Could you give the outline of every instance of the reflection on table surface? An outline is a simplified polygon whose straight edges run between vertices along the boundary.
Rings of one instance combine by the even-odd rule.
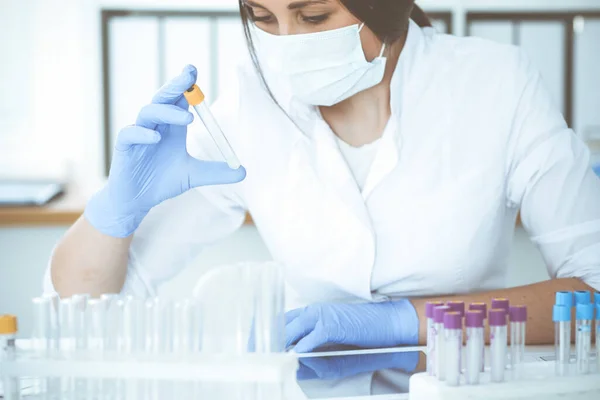
[[[350,351],[304,354],[299,358],[299,369],[297,375],[298,383],[309,399],[325,399],[358,398],[363,396],[384,395],[393,395],[388,398],[405,398],[409,388],[409,379],[411,375],[425,370],[425,354],[414,347],[404,349],[391,349],[364,351]]]

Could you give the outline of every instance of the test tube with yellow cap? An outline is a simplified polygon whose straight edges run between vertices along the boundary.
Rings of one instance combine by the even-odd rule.
[[[194,109],[206,128],[226,162],[231,169],[238,169],[241,165],[239,160],[209,108],[205,101],[205,96],[198,86],[195,84],[184,93],[184,96],[188,102]]]
[[[12,315],[0,315],[0,361],[10,361],[15,359],[16,355],[16,347],[15,343],[17,331],[17,318]],[[3,376],[0,372],[0,377],[3,389],[3,398],[7,400],[16,400],[20,399],[20,391],[19,380],[13,377]]]

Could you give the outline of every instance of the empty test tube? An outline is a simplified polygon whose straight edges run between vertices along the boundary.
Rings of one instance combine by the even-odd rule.
[[[71,319],[73,336],[75,340],[75,350],[86,350],[88,346],[88,316],[86,310],[88,301],[91,295],[87,294],[77,294],[72,296],[70,304],[71,308]]]
[[[41,354],[46,355],[51,348],[52,334],[52,299],[45,297],[37,297],[32,299],[33,313],[33,330],[32,334],[33,344],[36,351]]]
[[[466,349],[465,372],[466,383],[473,385],[479,383],[480,375],[482,368],[481,364],[483,361],[485,341],[484,340],[484,313],[480,310],[468,310],[465,315],[466,333]]]
[[[121,337],[121,347],[118,351],[128,354],[136,353],[141,351],[144,349],[146,341],[146,333],[144,327],[144,314],[145,310],[143,301],[128,295],[126,298],[122,300],[123,316],[120,335]]]
[[[474,303],[469,304],[469,310],[473,310],[473,311],[477,310],[482,312],[483,314],[483,319],[484,323],[487,318],[487,304],[482,302],[478,302]],[[482,344],[480,368],[481,372],[485,372],[485,332],[484,334],[484,338]]]
[[[88,334],[88,347],[94,350],[101,351],[105,351],[105,341],[107,326],[107,304],[105,300],[101,299],[90,299],[87,303],[87,307],[86,311],[88,314],[89,327]]]
[[[239,160],[206,103],[204,95],[198,86],[195,84],[185,92],[184,95],[190,106],[192,106],[208,131],[227,164],[232,169],[238,169],[241,165]]]
[[[50,299],[51,307],[50,335],[50,345],[51,349],[56,350],[59,348],[60,333],[60,329],[58,315],[60,298],[57,293],[50,293],[42,295],[44,296],[42,297]]]
[[[17,332],[17,318],[12,315],[0,315],[0,363],[3,361],[12,361],[16,356],[16,344],[15,344]],[[18,378],[2,376],[3,400],[20,400],[20,387]]]
[[[446,372],[445,346],[444,325],[444,315],[446,312],[450,312],[450,307],[446,306],[439,306],[434,309],[435,349],[435,374],[439,381],[445,380]]]
[[[511,331],[510,335],[511,351],[511,355],[510,359],[512,369],[518,377],[521,373],[520,369],[524,359],[525,351],[525,339],[527,315],[527,310],[526,306],[517,305],[519,306],[511,306],[509,311],[510,327]]]
[[[462,315],[458,312],[446,312],[444,316],[445,356],[446,360],[446,383],[451,386],[458,386],[460,382],[461,368],[462,336]]]
[[[568,371],[568,367],[570,360],[571,334],[571,309],[565,305],[556,304],[553,308],[553,320],[555,324],[555,358],[556,374],[563,377]]]
[[[576,305],[576,348],[577,370],[578,374],[586,374],[590,372],[590,360],[591,346],[592,326],[592,322],[594,318],[594,309],[592,303],[581,303]]]
[[[435,375],[435,362],[434,364],[435,356],[435,342],[434,315],[434,309],[439,306],[443,306],[443,303],[439,301],[426,302],[427,333],[427,351],[426,370],[429,375]]]
[[[504,371],[506,367],[507,339],[506,314],[505,310],[501,309],[490,309],[488,318],[490,329],[490,344],[491,366],[491,376],[493,382],[500,382],[504,381]]]

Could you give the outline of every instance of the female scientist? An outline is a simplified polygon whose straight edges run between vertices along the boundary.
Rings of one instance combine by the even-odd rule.
[[[204,246],[236,231],[249,211],[274,259],[284,264],[288,289],[287,342],[303,353],[328,343],[373,347],[425,342],[424,302],[441,297],[451,300],[454,295],[467,302],[488,301],[492,297],[504,297],[529,306],[528,343],[552,342],[551,310],[555,290],[600,290],[600,181],[589,166],[588,148],[570,130],[545,89],[539,74],[517,48],[477,39],[442,35],[427,27],[426,16],[409,0],[240,0],[240,5],[250,56],[240,68],[236,89],[219,100],[213,110],[245,168],[232,170],[216,160],[211,147],[186,127],[194,120],[182,93],[196,81],[196,69],[189,67],[159,90],[150,104],[142,108],[134,125],[123,128],[117,139],[108,183],[88,203],[84,213],[55,248],[45,286],[61,294],[123,292],[154,296],[157,287],[192,263]],[[544,257],[551,280],[527,286],[505,289],[508,257],[519,210],[523,225]]]

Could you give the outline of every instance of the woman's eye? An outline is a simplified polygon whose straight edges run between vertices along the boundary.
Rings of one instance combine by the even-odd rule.
[[[308,16],[304,16],[302,17],[303,21],[309,23],[314,24],[318,24],[323,22],[327,20],[329,16],[329,14],[322,14],[324,15]]]
[[[273,16],[271,15],[260,16],[252,15],[251,18],[252,21],[256,23],[257,22],[267,23],[272,21],[273,20]]]

